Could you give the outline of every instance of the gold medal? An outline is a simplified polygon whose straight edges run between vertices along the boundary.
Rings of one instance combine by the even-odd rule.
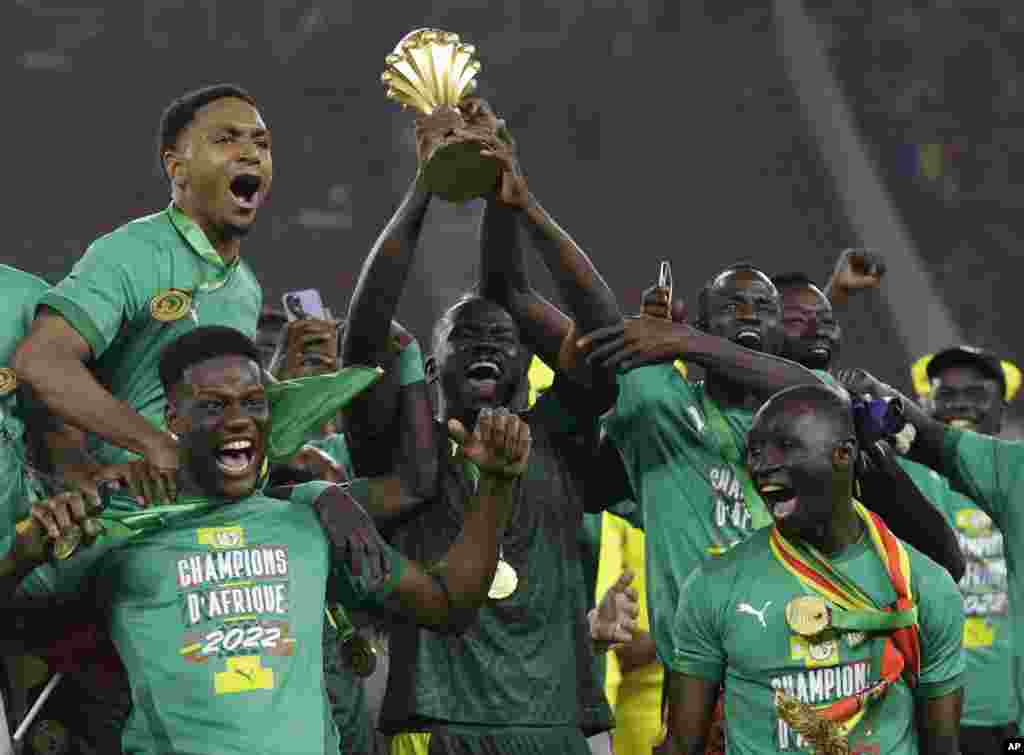
[[[802,596],[792,600],[786,605],[785,614],[788,625],[795,633],[804,637],[812,637],[820,633],[830,626],[830,615],[828,605],[823,598],[816,596]]]
[[[357,675],[363,678],[371,676],[377,667],[377,653],[371,642],[355,632],[342,647],[342,652],[345,664]]]
[[[153,297],[150,303],[150,314],[156,320],[162,322],[173,322],[179,320],[188,315],[192,307],[192,297],[188,292],[177,289],[170,289]]]
[[[16,389],[18,382],[14,370],[8,367],[0,368],[0,397],[8,395]]]
[[[502,558],[497,562],[497,566],[492,583],[488,591],[488,597],[494,600],[502,600],[512,595],[518,587],[518,575],[512,566]]]
[[[66,560],[71,557],[76,550],[82,539],[82,534],[81,529],[76,528],[68,531],[64,536],[53,542],[53,556],[58,560]]]

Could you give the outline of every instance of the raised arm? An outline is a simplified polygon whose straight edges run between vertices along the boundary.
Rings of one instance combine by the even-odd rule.
[[[835,310],[843,310],[847,305],[851,297],[861,291],[878,288],[886,271],[886,267],[879,253],[863,249],[847,249],[840,254],[824,292]]]
[[[484,295],[500,302],[511,312],[531,341],[530,345],[550,366],[557,367],[559,350],[574,320],[577,332],[583,333],[620,323],[621,315],[614,295],[581,248],[551,217],[530,192],[510,146],[506,144],[494,150],[481,153],[502,163],[503,169],[500,186],[495,196],[489,198],[484,217],[481,268]],[[560,295],[569,308],[572,320],[533,290],[527,276],[519,229],[525,230],[554,279]]]
[[[431,197],[418,174],[395,213],[381,233],[364,263],[351,300],[342,348],[342,363],[347,364],[381,365],[388,376],[344,410],[344,421],[355,468],[361,476],[388,474],[396,463],[395,452],[404,433],[398,420],[399,413],[411,421],[429,410],[429,398],[422,380],[403,381],[398,372],[422,361],[418,344],[393,320],[411,268]],[[418,126],[418,132],[445,127],[444,117],[439,117]],[[436,453],[430,452],[409,463],[425,465],[436,462]],[[430,477],[425,470],[414,475],[417,480]]]

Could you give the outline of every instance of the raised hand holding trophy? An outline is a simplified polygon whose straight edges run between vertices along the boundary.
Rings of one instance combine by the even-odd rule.
[[[481,150],[494,148],[499,140],[497,120],[483,102],[477,109],[471,123],[467,124],[459,107],[474,90],[481,63],[474,58],[475,47],[461,42],[458,34],[426,28],[407,33],[385,60],[387,66],[381,77],[389,98],[426,116],[450,114],[450,127],[418,131],[418,148],[422,162],[423,177],[430,191],[449,201],[460,202],[486,195],[494,191],[498,183],[501,167],[497,161],[480,155]]]

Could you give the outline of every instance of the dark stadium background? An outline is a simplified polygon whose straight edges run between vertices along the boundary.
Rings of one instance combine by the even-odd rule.
[[[5,5],[0,22],[5,31],[5,261],[56,282],[95,237],[136,216],[163,208],[169,193],[156,168],[155,127],[167,101],[195,86],[230,80],[251,89],[274,133],[275,191],[243,249],[273,302],[287,289],[319,287],[333,310],[343,313],[360,264],[415,171],[408,116],[385,99],[379,78],[385,56],[405,32],[424,25],[453,30],[478,47],[487,84],[515,136],[531,187],[550,212],[579,240],[631,311],[665,257],[673,262],[677,292],[690,299],[702,281],[729,262],[746,258],[774,272],[802,270],[824,281],[840,248],[860,245],[788,77],[770,4],[671,2],[667,0],[406,2],[202,0],[81,3],[23,0]],[[807,4],[873,159],[928,270],[966,339],[1024,359],[1018,279],[1024,259],[1018,248],[1021,204],[1021,23],[1011,1],[964,9],[954,2],[847,2]],[[473,281],[476,266],[474,208],[437,205],[400,316],[424,339],[439,308]],[[867,295],[853,306],[843,364],[864,366],[906,386],[902,368],[919,349],[892,321],[888,298],[918,295],[891,287]],[[953,146],[942,176],[925,180],[899,166],[908,144],[937,143]]]

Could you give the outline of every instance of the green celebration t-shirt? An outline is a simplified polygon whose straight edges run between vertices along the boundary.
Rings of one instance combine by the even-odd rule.
[[[690,573],[708,557],[721,555],[753,533],[751,515],[745,504],[742,480],[733,464],[727,462],[718,449],[702,407],[704,384],[689,382],[672,364],[661,364],[638,368],[619,376],[619,396],[614,410],[606,419],[605,429],[620,454],[639,506],[646,538],[647,595],[653,637],[662,663],[669,666],[671,649],[676,645],[675,613],[682,585]],[[745,450],[745,436],[752,423],[753,413],[745,409],[724,409],[720,411],[739,448]]]
[[[235,328],[250,337],[255,337],[262,300],[261,287],[247,264],[239,258],[229,266],[223,263],[200,228],[172,205],[163,211],[131,221],[93,242],[66,278],[42,297],[41,303],[57,311],[89,344],[95,363],[91,366],[99,381],[114,395],[157,426],[162,426],[166,400],[157,372],[162,347],[199,325],[217,325]],[[172,289],[191,292],[193,311],[170,323],[157,320],[150,311],[152,301]],[[97,450],[97,458],[104,463],[122,462],[132,457],[131,453],[105,444]]]
[[[1003,440],[967,431],[945,428],[944,470],[953,489],[961,492],[994,521],[1004,539],[1011,622],[1020,632],[1024,618],[1024,575],[1018,562],[1024,552],[1024,443]],[[1018,639],[1016,651],[1017,678],[1014,692],[1018,702],[1019,724],[1024,725],[1024,705],[1021,697],[1024,692],[1024,655]]]
[[[10,547],[16,522],[27,514],[30,503],[38,491],[25,467],[24,424],[18,413],[17,390],[11,390],[4,395],[0,395],[0,553],[6,554]],[[34,276],[6,265],[0,265],[0,369],[9,370],[16,347],[29,333],[37,303],[49,286],[46,282]],[[11,374],[4,372],[8,380]]]
[[[955,531],[966,560],[966,570],[959,583],[966,617],[963,641],[966,656],[965,693],[961,722],[963,726],[986,727],[1001,726],[1017,720],[1018,708],[1014,674],[1014,646],[1008,596],[1007,563],[1003,536],[990,517],[970,500],[950,488],[948,480],[929,468],[898,456],[897,461],[929,501],[942,513]]]
[[[596,426],[599,409],[586,410],[586,395],[561,386],[557,376],[555,387],[545,392],[523,417],[531,429],[532,447],[528,466],[516,484],[510,522],[500,542],[504,558],[519,576],[516,590],[505,599],[489,600],[480,608],[471,627],[455,637],[396,620],[389,633],[390,673],[379,727],[386,733],[422,730],[424,719],[494,728],[511,726],[575,727],[590,735],[611,728],[611,712],[594,676],[594,657],[585,614],[594,601],[586,586],[581,565],[579,535],[583,519],[582,473],[591,453],[578,450],[588,441],[596,451]],[[472,482],[460,463],[450,455],[446,429],[437,422],[440,481],[438,498],[420,505],[391,535],[391,543],[408,557],[422,564],[433,564],[442,558],[461,531],[464,507],[472,492]]]
[[[212,503],[214,508],[171,519],[164,528],[119,541],[104,536],[69,560],[35,570],[23,584],[24,593],[63,595],[91,591],[108,618],[111,636],[128,673],[134,707],[122,738],[126,755],[164,755],[169,752],[244,755],[256,753],[336,754],[340,750],[323,680],[324,604],[328,594],[349,607],[385,600],[400,579],[404,561],[394,550],[387,551],[393,568],[388,582],[372,595],[363,580],[330,563],[330,548],[311,503],[330,484],[316,482],[296,487],[289,502],[256,495],[234,502],[193,499],[189,503]],[[115,507],[135,511],[135,504],[121,500]]]
[[[343,753],[369,753],[371,749],[371,733],[366,702],[366,693],[362,680],[345,662],[341,654],[340,642],[342,638],[341,628],[336,628],[327,622],[324,628],[324,672],[327,691],[331,706],[331,714],[339,733]],[[345,434],[335,433],[322,438],[311,440],[308,444],[323,451],[342,467],[348,480],[355,476]]]
[[[678,673],[725,684],[726,735],[731,755],[801,752],[802,739],[774,713],[774,690],[781,689],[812,705],[828,703],[863,690],[879,680],[879,660],[884,639],[879,635],[841,634],[812,642],[791,632],[784,615],[787,603],[808,593],[798,580],[774,557],[769,544],[770,529],[765,528],[721,558],[708,561],[686,581],[675,619],[679,630],[669,669]],[[901,679],[875,703],[849,735],[851,752],[884,755],[912,755],[918,752],[913,699],[942,697],[961,687],[964,664],[961,642],[964,622],[960,595],[949,573],[910,546],[905,546],[910,558],[912,589],[919,611],[921,670],[919,685],[912,691]],[[896,595],[881,561],[867,536],[831,562],[838,570],[856,583],[880,605],[892,605]]]

